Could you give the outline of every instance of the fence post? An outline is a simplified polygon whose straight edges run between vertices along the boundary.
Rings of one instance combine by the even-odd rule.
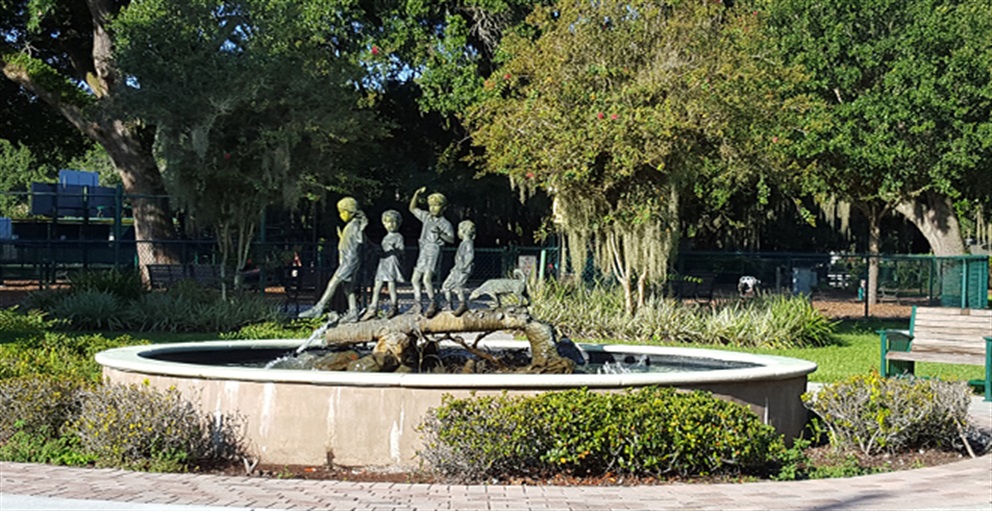
[[[114,268],[118,270],[121,263],[120,256],[120,247],[122,234],[123,200],[123,187],[121,183],[118,183],[115,188],[114,207],[113,232],[114,240]]]

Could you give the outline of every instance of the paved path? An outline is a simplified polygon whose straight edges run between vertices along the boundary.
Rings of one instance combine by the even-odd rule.
[[[155,474],[106,469],[85,469],[0,462],[0,511],[31,510],[60,510],[215,511],[277,509],[362,510],[597,510],[601,509],[662,510],[666,509],[713,510],[798,510],[817,511],[850,509],[879,510],[992,510],[992,455],[936,467],[844,479],[787,482],[761,482],[738,484],[677,484],[629,487],[469,486],[289,480],[185,474]],[[979,427],[992,427],[992,404],[975,399],[969,412]]]

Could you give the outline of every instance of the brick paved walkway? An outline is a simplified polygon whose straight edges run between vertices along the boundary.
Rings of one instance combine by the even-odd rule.
[[[106,469],[85,469],[0,462],[0,511],[30,510],[101,510],[181,511],[230,509],[423,510],[441,509],[464,510],[575,510],[623,509],[642,510],[684,509],[697,510],[802,510],[815,511],[848,509],[881,510],[992,510],[992,455],[936,467],[844,479],[786,482],[760,482],[740,484],[681,484],[627,487],[467,486],[289,480],[182,474],[155,474]],[[979,427],[992,427],[992,404],[975,399],[969,412]]]
[[[762,482],[739,484],[685,484],[628,487],[464,486],[260,479],[256,478],[181,474],[154,474],[105,469],[80,469],[31,464],[0,463],[0,510],[9,511],[20,509],[158,509],[154,506],[136,504],[162,504],[161,509],[174,509],[174,505],[194,506],[190,509],[217,507],[246,509],[463,510],[588,510],[611,509],[650,510],[674,509],[799,510],[872,509],[883,510],[946,509],[992,510],[992,455],[937,467],[845,479],[790,482]],[[114,508],[105,503],[74,499],[98,499],[128,504]],[[20,495],[55,498],[25,501],[16,497]]]

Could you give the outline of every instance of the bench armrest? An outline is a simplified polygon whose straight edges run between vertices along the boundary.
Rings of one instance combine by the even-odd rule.
[[[985,343],[985,379],[984,394],[986,402],[992,402],[992,336],[984,337]]]
[[[909,351],[913,337],[908,330],[885,329],[876,331],[880,336],[880,372],[883,377],[887,376],[888,370],[888,364],[886,358],[886,354],[890,351]]]

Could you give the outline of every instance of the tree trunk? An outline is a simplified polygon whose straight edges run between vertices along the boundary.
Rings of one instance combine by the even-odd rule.
[[[877,203],[858,202],[854,204],[864,215],[868,224],[868,237],[867,242],[868,262],[865,300],[868,305],[877,304],[878,290],[879,264],[881,237],[881,219],[888,210],[888,206]]]
[[[152,263],[176,263],[175,255],[168,245],[162,242],[174,239],[171,215],[163,179],[152,155],[153,130],[140,128],[115,116],[109,101],[123,85],[113,61],[113,42],[106,25],[122,4],[107,0],[86,0],[92,20],[92,45],[87,57],[71,61],[76,75],[62,77],[71,81],[85,80],[96,99],[85,107],[65,90],[66,83],[48,78],[30,69],[22,62],[8,60],[5,55],[0,54],[0,67],[5,76],[39,98],[58,112],[84,134],[104,147],[121,176],[125,192],[131,197],[139,264],[144,281],[148,282],[146,265]]]
[[[174,248],[167,243],[175,238],[172,218],[163,178],[152,156],[151,147],[151,136],[147,134],[137,134],[121,120],[113,120],[104,124],[92,125],[87,134],[103,146],[114,163],[122,179],[125,193],[130,196],[133,214],[137,255],[143,277],[147,283],[147,264],[174,264],[178,262]]]
[[[872,305],[877,303],[878,291],[879,267],[880,246],[881,238],[880,220],[879,215],[871,215],[868,220],[869,224],[868,249],[869,256],[867,282],[867,290],[866,299],[868,304]]]
[[[941,256],[954,256],[961,255],[966,253],[959,223],[950,198],[936,193],[927,193],[919,197],[897,204],[895,210],[916,226],[926,238],[934,255]]]

